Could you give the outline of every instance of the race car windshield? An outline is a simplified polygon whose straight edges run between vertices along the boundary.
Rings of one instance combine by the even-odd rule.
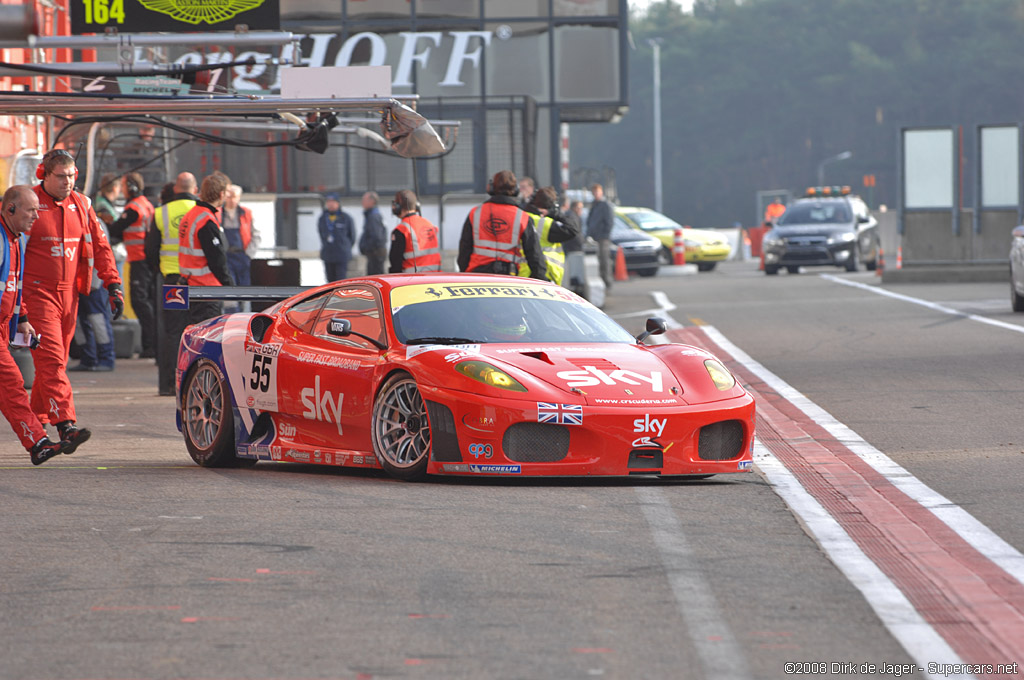
[[[480,297],[417,302],[393,310],[394,329],[399,341],[405,344],[422,344],[427,343],[448,344],[456,340],[464,344],[560,342],[635,343],[629,333],[597,309],[584,304],[554,299],[527,299],[508,297]]]
[[[776,224],[784,226],[797,224],[838,223],[847,223],[852,220],[849,208],[844,202],[835,202],[833,203],[797,203],[789,206]]]

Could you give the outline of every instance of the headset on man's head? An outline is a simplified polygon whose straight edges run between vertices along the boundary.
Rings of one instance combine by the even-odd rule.
[[[77,182],[78,174],[78,169],[73,155],[69,152],[63,149],[54,149],[44,154],[42,161],[37,166],[35,173],[36,178],[40,180],[45,179],[46,173],[45,167],[46,163],[58,157],[67,157],[72,161],[72,165],[75,169],[75,179]]]

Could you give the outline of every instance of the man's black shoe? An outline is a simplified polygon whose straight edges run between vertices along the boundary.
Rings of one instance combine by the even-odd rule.
[[[66,454],[71,454],[82,444],[86,442],[91,436],[91,431],[86,428],[79,428],[71,421],[64,421],[56,425],[62,441],[67,443],[67,447],[62,452]]]
[[[30,454],[31,461],[33,465],[39,465],[53,457],[62,453],[68,453],[69,442],[62,440],[55,442],[45,437],[37,442],[32,448]]]

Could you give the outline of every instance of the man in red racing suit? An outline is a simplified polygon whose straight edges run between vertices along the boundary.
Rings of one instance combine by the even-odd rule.
[[[4,194],[0,212],[0,295],[0,327],[6,337],[0,344],[0,383],[5,387],[0,392],[0,410],[30,455],[32,464],[37,465],[60,453],[71,453],[77,444],[66,441],[51,441],[47,436],[45,428],[31,409],[28,396],[22,386],[24,378],[8,347],[8,342],[24,346],[38,346],[40,339],[29,322],[22,301],[22,276],[24,265],[22,234],[26,234],[38,217],[38,199],[30,187],[17,185],[9,188]]]
[[[31,396],[31,407],[42,423],[55,424],[62,440],[78,445],[87,440],[92,433],[87,429],[77,427],[73,393],[66,371],[67,358],[76,323],[79,293],[89,293],[94,266],[108,292],[114,320],[119,319],[124,307],[122,285],[108,240],[87,198],[73,189],[77,174],[74,158],[62,148],[47,152],[36,171],[42,183],[33,187],[39,201],[39,217],[33,226],[25,251],[24,296],[32,324],[45,340],[33,353],[35,380]]]

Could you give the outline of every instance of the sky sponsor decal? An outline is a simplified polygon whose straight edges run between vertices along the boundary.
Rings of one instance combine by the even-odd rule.
[[[314,387],[302,389],[300,393],[301,403],[307,408],[303,413],[303,418],[325,422],[331,422],[336,424],[339,436],[343,436],[343,429],[341,421],[341,417],[344,394],[340,393],[335,398],[330,390],[321,390],[320,376],[316,375]]]
[[[634,428],[633,433],[652,434],[659,438],[663,433],[667,423],[667,418],[660,419],[652,418],[650,414],[645,414],[643,418],[638,418],[633,421]]]
[[[582,370],[575,370],[561,371],[556,374],[558,378],[566,381],[569,387],[581,387],[596,386],[601,384],[610,385],[623,384],[637,386],[647,383],[653,392],[664,392],[663,377],[661,371],[654,371],[647,375],[624,369],[617,369],[610,371],[606,371],[593,366],[584,366]]]

